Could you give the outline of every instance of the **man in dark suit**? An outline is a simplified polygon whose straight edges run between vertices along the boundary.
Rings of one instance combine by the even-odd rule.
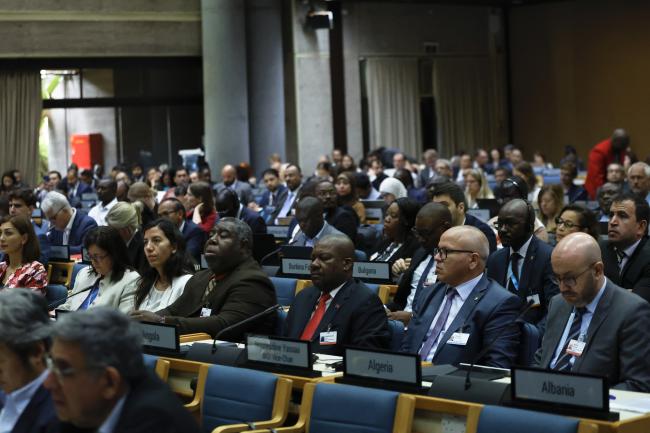
[[[600,243],[605,270],[605,276],[615,284],[632,291],[650,302],[650,245],[647,234],[650,209],[645,199],[633,193],[623,193],[614,198],[610,207],[608,229],[608,239]]]
[[[523,303],[533,301],[533,308],[523,317],[526,321],[536,324],[543,334],[548,304],[551,298],[559,292],[557,284],[551,277],[552,273],[550,262],[552,247],[533,235],[535,220],[535,212],[531,205],[520,199],[514,199],[505,204],[499,212],[496,224],[504,248],[491,254],[487,263],[487,276],[520,297]]]
[[[427,184],[436,180],[439,176],[435,169],[436,163],[438,159],[438,152],[434,149],[427,149],[423,154],[424,164],[425,162],[424,168],[419,172],[418,177],[418,182],[417,186],[421,188],[426,187]]]
[[[581,185],[575,185],[574,181],[578,174],[576,165],[571,162],[566,162],[561,165],[560,172],[560,179],[564,192],[565,204],[573,203],[576,201],[588,201],[588,196],[587,191]]]
[[[277,203],[270,220],[275,222],[275,224],[279,224],[278,218],[283,218],[290,217],[297,200],[302,184],[302,175],[300,167],[294,164],[290,164],[285,169],[284,174],[284,178],[287,188],[278,195]]]
[[[423,361],[430,361],[436,364],[452,364],[477,362],[481,364],[505,368],[509,368],[515,361],[519,339],[519,328],[515,320],[522,302],[497,283],[488,279],[484,272],[489,249],[487,240],[480,230],[470,226],[456,226],[442,234],[435,256],[437,267],[438,283],[425,289],[420,308],[415,312],[404,338],[401,351],[409,353],[418,353]],[[475,359],[488,344],[492,345],[480,359]]]
[[[409,266],[400,279],[398,289],[392,302],[385,306],[390,310],[389,319],[400,320],[407,326],[416,310],[423,291],[425,287],[434,285],[436,281],[436,263],[434,259],[434,251],[437,247],[441,236],[452,224],[452,215],[444,205],[437,203],[428,203],[419,210],[416,217],[415,224],[412,230],[420,246],[415,252],[410,261]]]
[[[325,214],[325,220],[332,226],[349,237],[354,242],[356,238],[359,221],[357,214],[350,206],[338,206],[336,190],[331,181],[320,181],[316,187],[316,196],[322,203]]]
[[[51,350],[51,368],[44,385],[51,392],[57,414],[62,423],[61,432],[94,431],[127,432],[135,433],[161,432],[172,433],[199,432],[199,427],[194,419],[167,385],[160,381],[153,373],[145,370],[142,355],[141,331],[137,325],[121,312],[111,308],[98,307],[91,310],[76,312],[56,321],[53,327],[53,342]]]
[[[207,234],[197,225],[190,220],[185,218],[186,213],[184,205],[176,198],[169,198],[162,201],[158,207],[158,217],[166,218],[171,221],[178,227],[186,242],[186,249],[198,265],[200,262],[200,257],[203,251],[204,245],[207,239]]]
[[[324,219],[323,214],[323,206],[319,199],[312,197],[305,197],[296,205],[296,219],[300,228],[293,238],[289,240],[288,244],[292,246],[305,246],[312,247],[321,239],[326,236],[335,234],[342,235],[344,234],[327,223]]]
[[[272,168],[268,168],[262,174],[262,178],[266,188],[258,204],[261,208],[276,207],[280,196],[287,188],[287,187],[281,184],[279,180],[279,175],[278,171]]]
[[[467,202],[462,188],[457,183],[450,181],[445,182],[438,182],[431,184],[428,190],[433,202],[440,203],[448,207],[452,215],[453,221],[453,226],[457,226],[466,225],[478,228],[487,238],[489,243],[490,253],[496,252],[496,238],[492,229],[485,223],[472,215],[466,214],[467,206]]]
[[[214,336],[227,327],[244,320],[276,304],[276,296],[274,287],[266,274],[252,257],[253,234],[249,226],[244,222],[234,218],[227,217],[218,221],[215,227],[216,234],[206,243],[205,256],[209,268],[196,273],[186,284],[183,294],[172,304],[166,308],[155,313],[144,311],[135,311],[130,314],[137,320],[162,322],[176,325],[182,334],[204,332]],[[246,333],[273,334],[276,316],[268,315],[219,337],[224,340],[241,341]]]
[[[222,178],[222,182],[216,184],[213,188],[217,194],[218,194],[225,189],[230,189],[236,192],[240,200],[245,206],[254,201],[251,185],[246,182],[239,181],[237,178],[237,173],[235,167],[228,164],[223,167],[221,174]]]
[[[216,194],[215,206],[220,218],[231,217],[239,219],[247,223],[251,228],[254,234],[263,234],[267,233],[266,223],[259,213],[244,206],[240,202],[236,192],[228,188],[225,188]]]
[[[539,367],[562,371],[606,376],[611,387],[643,392],[650,392],[650,346],[647,341],[647,331],[650,326],[650,303],[614,284],[605,277],[599,246],[592,237],[584,233],[573,233],[564,238],[556,247],[552,255],[553,272],[560,285],[561,296],[555,296],[550,303],[546,332],[535,357],[535,364]]]
[[[71,254],[80,254],[82,249],[83,240],[87,232],[91,229],[97,227],[97,223],[84,212],[71,207],[68,201],[64,195],[56,191],[52,191],[47,194],[41,205],[41,208],[44,216],[50,223],[52,229],[48,235],[48,239],[51,245],[69,245]]]
[[[354,259],[354,244],[345,235],[330,235],[321,239],[313,249],[310,269],[312,281],[314,285],[303,290],[296,296],[290,308],[282,335],[289,337],[312,341],[314,352],[342,355],[345,345],[384,349],[389,348],[390,334],[384,309],[377,295],[361,283],[355,282],[352,278],[352,270]]]
[[[74,207],[80,207],[81,203],[82,195],[86,193],[93,193],[91,186],[81,181],[78,176],[78,172],[76,168],[69,168],[67,174],[66,181],[67,193],[67,197],[70,203]]]

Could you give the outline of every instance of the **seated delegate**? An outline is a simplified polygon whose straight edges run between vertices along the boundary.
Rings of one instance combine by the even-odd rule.
[[[44,295],[48,281],[47,274],[44,265],[37,261],[40,255],[40,246],[30,220],[23,216],[13,216],[0,219],[0,249],[4,254],[4,261],[0,262],[0,287],[15,288],[29,288]]]

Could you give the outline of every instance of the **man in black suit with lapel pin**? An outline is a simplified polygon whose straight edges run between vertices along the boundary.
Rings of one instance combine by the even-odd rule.
[[[378,296],[364,285],[356,282],[352,278],[352,269],[354,258],[354,245],[346,235],[329,235],[322,238],[314,247],[312,252],[311,279],[314,285],[303,290],[296,296],[290,308],[283,330],[283,335],[290,338],[312,341],[313,352],[343,355],[345,345],[382,349],[388,349],[390,341],[390,333],[384,308]]]
[[[547,329],[540,348],[535,355],[535,365],[542,368],[562,371],[606,376],[610,387],[643,392],[650,392],[650,346],[647,340],[647,331],[650,327],[650,304],[638,296],[612,283],[605,275],[599,247],[592,237],[584,233],[573,233],[563,239],[556,247],[552,255],[553,272],[559,284],[561,294],[552,299],[549,306]]]
[[[451,228],[443,233],[434,257],[437,263],[438,284],[425,288],[419,309],[415,312],[403,340],[401,351],[409,353],[418,353],[423,361],[430,361],[436,364],[476,363],[509,369],[516,359],[520,333],[519,327],[515,320],[521,306],[521,300],[487,277],[484,271],[489,252],[488,241],[479,229],[469,226],[459,226]],[[489,345],[489,349],[479,360],[475,357]]]
[[[533,300],[533,307],[524,315],[524,320],[537,325],[542,334],[544,330],[548,304],[551,298],[559,292],[558,285],[551,279],[552,271],[550,262],[552,247],[534,236],[535,212],[531,205],[522,199],[514,199],[505,204],[499,212],[496,224],[503,248],[491,254],[487,262],[487,276],[505,287],[511,292],[519,296],[523,303]]]

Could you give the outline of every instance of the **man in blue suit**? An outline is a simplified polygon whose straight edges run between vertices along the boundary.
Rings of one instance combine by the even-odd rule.
[[[488,277],[505,287],[511,292],[519,296],[523,303],[533,300],[533,306],[523,319],[537,325],[542,334],[545,328],[545,320],[550,299],[560,292],[552,277],[551,257],[552,247],[533,235],[535,220],[535,212],[531,205],[522,199],[514,199],[505,204],[499,212],[496,224],[501,241],[505,248],[491,254],[487,263]]]
[[[81,181],[78,176],[78,172],[75,168],[70,168],[67,173],[66,182],[67,192],[67,196],[69,201],[73,207],[80,207],[81,203],[82,195],[86,193],[92,193],[93,191],[91,186]]]
[[[176,198],[170,197],[162,201],[158,207],[158,216],[169,220],[175,224],[185,239],[186,245],[186,250],[199,265],[201,257],[207,238],[207,234],[197,225],[190,220],[185,218],[186,213],[184,205]]]
[[[503,287],[487,278],[484,272],[489,249],[487,240],[480,230],[470,226],[459,226],[451,228],[442,234],[434,257],[437,263],[437,285],[427,287],[421,302],[410,323],[400,351],[419,354],[422,360],[440,364],[476,363],[509,369],[516,359],[520,330],[515,320],[522,303],[518,297],[507,292]],[[491,346],[480,359],[475,359],[487,345]]]
[[[254,234],[263,234],[267,233],[267,228],[263,218],[259,214],[259,213],[244,206],[240,202],[237,192],[229,188],[226,188],[217,193],[215,202],[215,206],[220,218],[231,217],[239,219],[247,223],[250,227]]]
[[[279,196],[288,188],[281,184],[278,171],[272,168],[268,168],[262,173],[263,181],[266,187],[266,188],[258,204],[260,207],[265,208],[271,206],[276,207],[279,200]]]
[[[80,254],[82,249],[83,240],[87,232],[91,229],[97,227],[97,223],[84,212],[76,209],[72,207],[64,195],[56,191],[52,191],[46,195],[41,205],[41,207],[44,217],[49,221],[52,228],[48,235],[48,239],[51,245],[69,245],[71,254]]]

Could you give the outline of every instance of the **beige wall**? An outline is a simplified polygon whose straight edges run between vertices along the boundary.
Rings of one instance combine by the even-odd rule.
[[[616,1],[578,0],[573,2],[564,2],[513,9],[510,18],[513,142],[523,148],[526,157],[530,158],[535,150],[542,150],[553,163],[559,161],[565,145],[574,144],[583,158],[595,143],[608,136],[616,127],[624,127],[630,132],[633,150],[643,159],[650,151],[650,1]]]

